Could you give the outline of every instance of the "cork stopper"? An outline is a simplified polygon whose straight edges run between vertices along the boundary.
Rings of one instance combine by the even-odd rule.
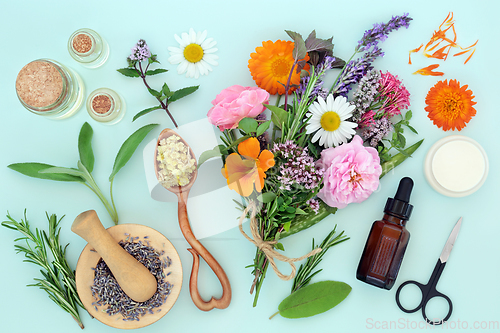
[[[29,63],[22,68],[17,77],[16,82],[16,91],[19,98],[27,105],[36,108],[43,108],[55,103],[61,95],[63,91],[63,79],[61,74],[57,68],[49,62],[37,60]]]

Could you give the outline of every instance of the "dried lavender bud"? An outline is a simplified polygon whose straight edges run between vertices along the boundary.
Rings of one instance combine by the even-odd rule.
[[[97,312],[97,306],[108,306],[104,311],[110,315],[121,314],[125,321],[135,320],[139,321],[141,317],[148,313],[153,314],[156,308],[158,308],[164,304],[174,285],[165,280],[166,276],[163,270],[171,265],[171,259],[168,257],[160,259],[164,252],[160,253],[153,248],[149,246],[148,241],[138,241],[138,237],[132,237],[127,234],[127,238],[119,243],[123,248],[146,267],[154,275],[157,280],[157,291],[150,299],[144,302],[136,302],[126,295],[118,284],[106,263],[101,259],[98,263],[95,269],[95,274],[94,283],[91,290],[95,300],[93,304]]]

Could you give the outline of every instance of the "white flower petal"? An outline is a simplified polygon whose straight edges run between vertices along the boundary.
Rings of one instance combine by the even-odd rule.
[[[327,106],[325,100],[320,96],[319,95],[318,100],[319,106],[321,110],[326,111],[331,111],[327,109]]]
[[[167,60],[172,64],[178,64],[184,60],[184,58],[182,54],[174,54]]]
[[[315,134],[312,139],[311,141],[314,143],[315,141],[316,143],[321,136],[323,132],[324,134],[324,130],[323,129],[319,129]]]
[[[187,70],[189,63],[189,62],[185,60],[183,61],[178,65],[177,70],[178,74],[183,74]]]
[[[326,105],[327,105],[326,110],[329,111],[334,111],[334,99],[332,94],[331,94],[327,96]]]
[[[182,39],[176,34],[175,33],[174,37],[177,42],[182,45],[183,43]]]
[[[218,43],[212,38],[207,38],[207,39],[203,41],[200,45],[204,50],[207,50],[212,48]]]
[[[200,47],[205,40],[207,36],[207,30],[202,31],[204,32],[198,32],[197,34],[196,43],[200,45]]]
[[[213,66],[217,66],[218,64],[218,62],[216,61],[219,57],[215,55],[207,54],[205,54],[203,58],[203,60],[207,62],[209,64]]]
[[[190,28],[189,33],[189,42],[192,43],[196,43],[196,39],[197,35],[193,28]]]
[[[185,48],[187,45],[191,44],[191,42],[188,34],[184,32],[184,33],[181,34],[182,42],[183,43],[180,43],[181,48]]]

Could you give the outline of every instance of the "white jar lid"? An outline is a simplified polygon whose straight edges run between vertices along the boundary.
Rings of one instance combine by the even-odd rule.
[[[487,177],[489,168],[487,155],[479,143],[472,139],[461,135],[451,135],[436,142],[429,150],[426,156],[424,164],[424,172],[427,180],[432,187],[438,192],[444,195],[452,197],[461,197],[469,195],[478,190],[483,184]]]

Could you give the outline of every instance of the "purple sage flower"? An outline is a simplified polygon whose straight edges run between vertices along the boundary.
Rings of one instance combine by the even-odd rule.
[[[151,57],[151,53],[147,44],[145,40],[141,39],[140,39],[132,49],[131,48],[132,52],[131,54],[128,58],[132,61],[142,61],[147,59]]]

